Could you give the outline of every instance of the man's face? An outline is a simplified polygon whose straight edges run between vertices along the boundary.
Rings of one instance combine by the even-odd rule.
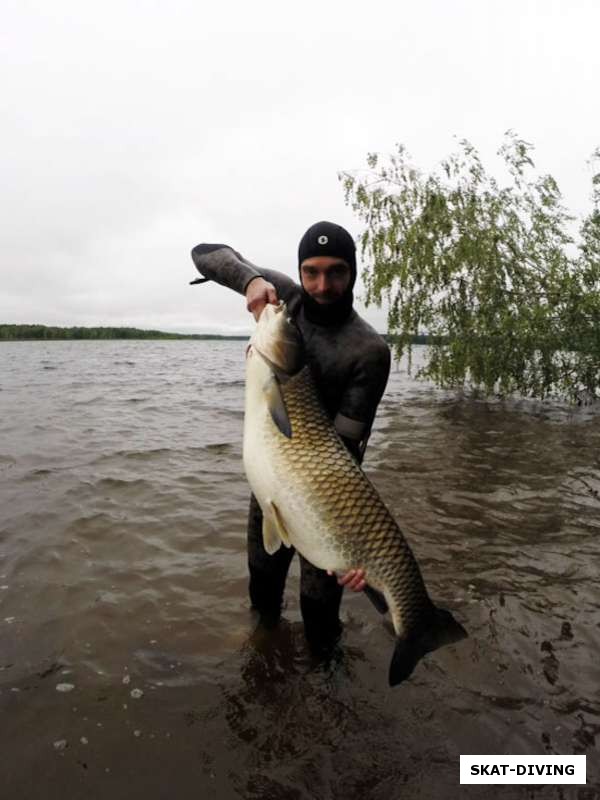
[[[347,262],[341,259],[329,256],[316,256],[303,261],[300,268],[301,281],[304,289],[317,303],[324,305],[330,304],[341,298],[351,282],[351,270]]]

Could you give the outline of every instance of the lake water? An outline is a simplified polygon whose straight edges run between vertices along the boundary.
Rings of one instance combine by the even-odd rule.
[[[525,402],[489,402],[456,398],[393,368],[363,465],[408,537],[434,600],[451,610],[470,632],[467,640],[427,656],[406,683],[390,691],[386,675],[393,645],[390,632],[364,596],[345,593],[341,658],[328,668],[313,662],[305,645],[299,609],[297,564],[288,582],[284,620],[270,635],[259,632],[246,596],[245,519],[249,492],[241,463],[245,342],[0,342],[0,795],[2,799],[165,798],[371,799],[424,798],[598,798],[600,793],[600,417],[598,410]],[[588,754],[588,786],[458,786],[460,754]]]

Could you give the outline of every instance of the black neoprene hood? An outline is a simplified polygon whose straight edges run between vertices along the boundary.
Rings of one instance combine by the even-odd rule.
[[[353,289],[356,279],[356,250],[353,238],[342,226],[326,221],[322,221],[314,224],[307,230],[300,241],[298,251],[298,263],[300,282],[302,287],[303,307],[306,318],[311,322],[321,326],[330,327],[342,325],[347,321],[353,311]],[[344,260],[350,267],[351,279],[343,295],[333,303],[325,304],[320,304],[304,289],[300,268],[304,260],[318,256],[328,256]]]
[[[298,251],[298,267],[307,259],[319,256],[328,256],[342,259],[350,266],[351,274],[350,291],[353,287],[356,279],[356,250],[353,238],[342,226],[326,221],[321,221],[312,225],[304,234],[300,241]]]

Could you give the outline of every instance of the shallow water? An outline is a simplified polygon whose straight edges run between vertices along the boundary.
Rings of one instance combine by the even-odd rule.
[[[305,646],[299,612],[297,566],[288,583],[285,619],[274,633],[259,632],[247,601],[244,534],[248,492],[241,464],[244,342],[97,342],[0,343],[0,784],[3,798],[284,798],[571,798],[600,798],[600,415],[597,411],[526,402],[487,402],[455,398],[394,369],[377,420],[364,466],[410,540],[433,598],[453,612],[469,631],[469,639],[424,658],[409,681],[392,691],[385,685],[393,638],[364,596],[346,594],[343,607],[344,632],[340,659],[328,668],[312,662]],[[587,753],[588,786],[458,786],[460,753]]]

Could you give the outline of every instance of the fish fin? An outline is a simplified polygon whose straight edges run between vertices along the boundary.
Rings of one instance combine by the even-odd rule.
[[[447,610],[434,608],[429,624],[425,627],[406,637],[397,639],[389,670],[389,685],[394,686],[408,678],[412,673],[417,663],[426,653],[431,652],[445,645],[455,643],[467,637],[467,633],[461,624],[457,622],[451,613]]]
[[[289,548],[292,547],[290,537],[280,512],[276,505],[272,501],[269,503],[272,516],[275,522],[277,533],[284,545]]]
[[[389,610],[387,602],[383,594],[369,585],[366,585],[364,589],[365,594],[379,613],[384,614]]]
[[[288,438],[292,438],[292,428],[284,398],[282,393],[280,384],[275,375],[271,375],[264,385],[264,389],[267,401],[267,405],[272,419],[279,431]]]
[[[263,514],[262,528],[263,544],[266,551],[269,555],[272,555],[279,550],[282,544],[281,538],[278,530],[277,523],[273,516],[269,514]]]

